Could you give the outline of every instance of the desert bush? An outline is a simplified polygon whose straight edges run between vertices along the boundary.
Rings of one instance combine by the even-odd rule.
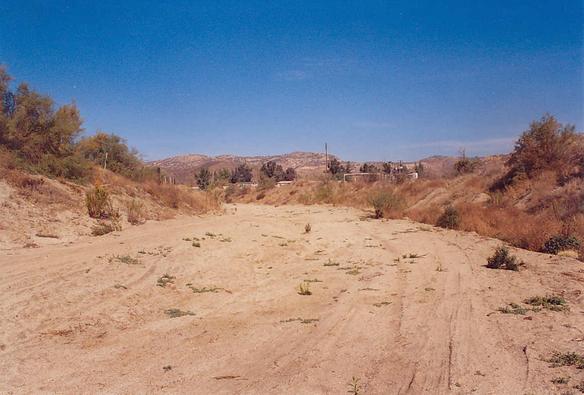
[[[510,250],[505,246],[499,246],[496,250],[492,256],[488,258],[487,263],[487,268],[498,269],[504,269],[516,271],[519,270],[519,265],[515,256],[511,255]]]
[[[375,218],[382,218],[388,214],[392,210],[401,209],[404,205],[403,199],[402,199],[392,191],[385,190],[381,190],[375,192],[368,197],[368,202],[374,209],[375,214]]]
[[[532,178],[546,171],[551,171],[555,173],[558,181],[563,183],[572,177],[584,175],[583,160],[584,135],[576,133],[574,125],[562,125],[553,116],[545,115],[538,121],[532,122],[529,129],[522,134],[515,144],[515,148],[508,161],[509,171],[501,178],[494,183],[491,189],[502,189],[523,179]]]
[[[555,235],[546,241],[542,249],[542,252],[550,254],[557,254],[562,251],[571,250],[578,251],[581,245],[580,241],[574,236],[570,235]]]
[[[450,205],[445,208],[443,213],[438,219],[436,225],[443,228],[452,229],[458,229],[461,220],[460,215],[457,209]]]
[[[310,223],[307,223],[305,226],[305,233],[310,233],[312,228]]]
[[[89,216],[93,218],[101,219],[105,219],[111,216],[112,211],[112,205],[111,200],[108,193],[106,189],[98,185],[86,192],[86,204],[88,211]]]
[[[127,203],[126,207],[127,213],[127,221],[133,225],[138,225],[144,223],[145,219],[144,212],[144,206],[142,202],[136,200],[132,200]]]

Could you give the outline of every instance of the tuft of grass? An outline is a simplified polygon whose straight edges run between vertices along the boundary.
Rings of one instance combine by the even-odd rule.
[[[141,263],[141,262],[138,258],[133,258],[129,255],[118,255],[111,257],[108,262],[112,262],[115,260],[120,261],[118,262],[124,263],[130,265],[136,265]]]
[[[164,287],[165,287],[169,284],[173,284],[175,279],[175,277],[168,274],[164,274],[164,275],[160,277],[157,281],[157,286]]]
[[[141,202],[134,199],[126,204],[127,215],[127,219],[130,224],[135,225],[139,225],[145,223],[144,204]]]
[[[564,377],[557,377],[552,379],[551,382],[555,384],[568,384],[570,377],[568,376]]]
[[[40,231],[35,234],[35,236],[43,238],[52,238],[59,239],[59,236],[53,233],[52,233],[45,231]]]
[[[304,319],[299,317],[297,318],[292,318],[279,321],[282,323],[286,323],[295,322],[297,321],[303,324],[307,324],[314,323],[319,321],[319,319],[315,318]]]
[[[192,284],[188,283],[187,286],[188,287],[195,293],[216,293],[222,290],[224,289],[213,286],[209,287],[205,287],[199,288],[193,286]]]
[[[118,231],[122,230],[121,226],[118,220],[113,219],[109,222],[105,221],[98,221],[98,223],[91,228],[93,236],[100,236],[111,233],[111,232]]]
[[[575,366],[580,369],[584,369],[584,355],[579,354],[574,352],[567,352],[561,353],[556,351],[552,356],[548,361],[548,362],[552,363],[552,367],[567,366]]]
[[[338,262],[334,262],[330,259],[325,263],[322,265],[326,267],[333,266],[339,266],[339,263]]]
[[[206,232],[205,235],[208,237],[213,238],[217,237],[215,236],[217,235],[211,232]]]
[[[346,274],[351,275],[356,275],[360,274],[360,273],[359,269],[355,267],[356,268],[354,268],[350,270],[346,271]]]
[[[392,303],[387,301],[381,301],[383,302],[375,303],[372,305],[375,307],[380,307],[384,306],[389,305]]]
[[[304,282],[307,283],[314,283],[321,282],[323,281],[316,278],[313,279],[304,279]]]
[[[347,392],[347,393],[355,395],[359,395],[361,392],[361,385],[359,384],[360,380],[360,379],[353,376],[351,382],[348,383],[349,389]]]
[[[164,311],[170,318],[177,318],[185,316],[193,316],[196,314],[190,311],[184,311],[176,308],[172,308]]]
[[[524,315],[529,311],[525,308],[515,303],[511,303],[505,307],[501,307],[497,309],[500,312],[505,314]]]
[[[196,241],[195,240],[192,244],[193,248],[194,247],[200,248],[201,246],[200,242]]]
[[[525,303],[530,305],[539,307],[554,311],[561,311],[568,310],[569,308],[565,299],[559,296],[548,295],[543,297],[541,296],[537,296],[529,298],[524,301]]]
[[[312,295],[312,293],[310,290],[310,283],[306,282],[303,282],[299,285],[298,290],[298,294],[301,295],[305,296]]]
[[[223,242],[232,242],[232,241],[231,237],[223,237],[218,241]]]
[[[505,269],[509,270],[518,271],[519,269],[519,264],[516,257],[512,255],[509,250],[506,246],[499,246],[496,250],[492,256],[488,258],[487,263],[487,267],[493,269]]]
[[[304,228],[306,234],[310,233],[312,228],[310,223],[307,223]]]

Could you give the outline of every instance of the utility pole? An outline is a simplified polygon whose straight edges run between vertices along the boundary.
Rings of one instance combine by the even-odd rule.
[[[326,141],[325,143],[325,171],[329,172],[328,171],[329,167],[328,166],[328,147]]]

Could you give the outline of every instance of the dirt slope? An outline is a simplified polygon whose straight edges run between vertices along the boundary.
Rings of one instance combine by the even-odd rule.
[[[346,393],[352,377],[358,378],[361,394],[477,393],[486,394],[559,393],[584,380],[584,370],[568,367],[552,367],[545,360],[555,351],[584,353],[584,266],[576,260],[517,250],[516,254],[527,263],[520,272],[489,270],[483,265],[499,242],[474,235],[438,229],[408,221],[380,221],[368,219],[364,212],[348,208],[246,205],[230,205],[223,216],[185,217],[142,226],[98,238],[85,238],[72,245],[50,245],[35,249],[12,249],[0,255],[0,316],[0,392],[119,393],[266,393],[283,394]],[[528,296],[562,294],[570,304],[570,312],[539,311],[520,315],[501,314],[495,310],[512,302],[520,303]],[[171,319],[164,311],[175,308],[195,314]],[[310,280],[311,295],[299,295],[296,288],[304,280]],[[175,278],[163,288],[156,283],[165,273]],[[555,385],[552,378],[570,375],[569,384]],[[303,234],[305,223],[312,223],[312,233]],[[200,248],[185,239],[199,238]],[[419,258],[402,258],[409,253],[421,254]]]

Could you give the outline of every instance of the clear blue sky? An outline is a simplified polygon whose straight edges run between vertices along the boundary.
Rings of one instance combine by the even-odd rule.
[[[486,154],[510,151],[513,139],[533,120],[548,112],[583,131],[583,4],[582,0],[426,1],[106,1],[0,0],[0,62],[8,65],[10,74],[63,103],[75,100],[85,120],[86,134],[98,129],[122,135],[149,160],[184,153],[276,154],[298,150],[319,151],[327,140],[333,152],[349,160],[383,160],[414,159],[435,154],[456,154],[461,146],[470,154]]]

